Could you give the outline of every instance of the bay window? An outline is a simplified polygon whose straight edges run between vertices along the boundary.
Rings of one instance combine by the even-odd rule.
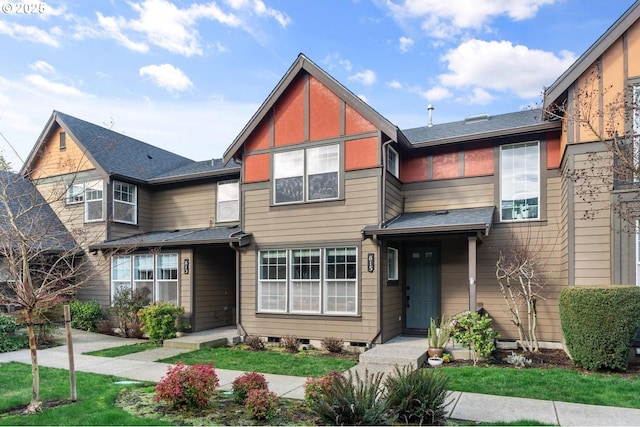
[[[342,247],[338,248],[319,248],[259,251],[258,298],[258,312],[305,314],[354,315],[358,313],[357,264],[357,249],[353,247]]]

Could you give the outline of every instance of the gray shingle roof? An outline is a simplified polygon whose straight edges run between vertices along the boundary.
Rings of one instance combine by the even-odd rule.
[[[147,180],[170,171],[197,162],[105,128],[59,112],[55,112],[58,118],[66,128],[84,147],[90,155],[107,174],[113,174],[140,180]]]
[[[206,175],[232,173],[240,173],[240,165],[233,159],[225,164],[222,159],[211,159],[213,160],[199,161],[190,163],[157,175],[148,181],[150,182],[159,181],[164,181]]]
[[[11,240],[18,239],[16,231],[9,223],[9,212],[16,219],[22,236],[27,236],[26,240],[33,253],[70,251],[76,249],[77,245],[72,235],[61,222],[56,214],[31,181],[18,174],[7,171],[0,171],[0,227],[3,239],[0,245],[7,249],[14,247]],[[8,209],[4,204],[5,199],[8,204]]]
[[[250,234],[244,232],[237,227],[219,227],[214,228],[178,229],[179,230],[158,231],[143,233],[114,240],[107,241],[91,245],[90,249],[94,250],[116,248],[143,248],[165,246],[186,246],[202,244],[224,244],[237,242],[239,246],[243,246],[249,242]]]
[[[457,138],[466,138],[470,139],[484,135],[502,132],[512,132],[519,128],[528,128],[535,126],[555,123],[542,120],[542,111],[538,109],[527,110],[491,116],[474,116],[472,120],[463,120],[452,122],[403,130],[401,131],[407,138],[411,144],[425,143]]]
[[[362,231],[366,236],[377,235],[394,235],[428,233],[457,232],[483,232],[486,234],[492,225],[495,206],[487,206],[489,207],[469,208],[431,211],[408,213],[402,214],[388,221],[381,226],[368,226]]]

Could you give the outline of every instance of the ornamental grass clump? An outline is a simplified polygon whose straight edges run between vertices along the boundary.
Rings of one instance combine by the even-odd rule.
[[[153,400],[158,401],[162,400],[170,404],[173,408],[181,411],[202,408],[207,406],[209,401],[219,384],[219,380],[214,368],[213,364],[204,365],[200,364],[189,366],[180,363],[168,368],[167,374],[156,384],[156,394]]]
[[[388,410],[396,416],[398,420],[406,424],[429,425],[444,425],[446,418],[446,408],[451,402],[446,402],[449,379],[443,372],[433,369],[421,369],[415,370],[410,366],[406,366],[401,369],[396,366],[392,374],[385,379],[385,396]]]
[[[232,385],[232,394],[235,401],[240,404],[244,403],[249,393],[253,390],[268,390],[268,384],[265,378],[262,374],[255,372],[248,372],[233,380]]]

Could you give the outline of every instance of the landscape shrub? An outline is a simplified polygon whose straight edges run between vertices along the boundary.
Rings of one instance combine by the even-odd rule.
[[[344,347],[344,343],[341,339],[333,337],[326,337],[321,340],[321,347],[331,353],[341,353]]]
[[[259,336],[253,335],[248,335],[245,339],[245,343],[250,351],[261,351],[265,349],[265,343]]]
[[[339,372],[334,370],[329,373],[318,378],[308,378],[304,386],[304,399],[308,406],[312,406],[316,402],[320,395],[325,394],[329,391],[334,378],[344,379],[343,375]]]
[[[138,314],[142,324],[142,329],[147,335],[152,343],[160,344],[166,339],[175,338],[177,330],[176,325],[179,318],[185,314],[184,308],[169,302],[158,302],[160,303],[151,304],[147,307],[140,310]]]
[[[132,338],[139,338],[143,336],[140,320],[138,316],[138,312],[150,303],[149,296],[151,291],[147,288],[142,288],[134,290],[126,287],[122,287],[117,290],[113,300],[113,306],[107,311],[115,317],[117,327],[118,327],[122,336]]]
[[[280,345],[284,348],[287,353],[297,353],[299,350],[299,342],[298,338],[294,335],[284,335],[280,340]]]
[[[473,363],[475,366],[480,358],[488,359],[496,349],[495,341],[499,334],[492,329],[492,319],[486,314],[481,314],[477,312],[466,311],[453,317],[452,322],[453,326],[451,334],[453,340],[466,348],[470,349],[472,354]]]
[[[279,398],[276,394],[265,389],[254,389],[249,392],[245,401],[245,407],[249,416],[254,419],[261,420],[268,420],[278,414],[279,410]]]
[[[9,352],[14,351],[28,347],[28,338],[26,334],[17,331],[17,319],[13,316],[8,314],[0,313],[0,352]]]
[[[394,421],[394,417],[387,414],[386,400],[382,394],[381,381],[383,373],[369,374],[367,370],[363,380],[356,370],[355,379],[350,370],[347,377],[333,376],[326,392],[319,393],[315,399],[310,400],[310,410],[319,417],[324,424],[329,425],[385,425]]]
[[[268,390],[268,385],[266,379],[262,374],[254,372],[246,373],[233,380],[232,385],[232,394],[235,401],[240,404],[244,403],[250,391],[255,390]]]
[[[640,288],[633,286],[609,286],[607,287],[567,287],[562,290],[559,301],[559,310],[562,329],[567,347],[573,362],[576,366],[591,370],[607,369],[622,371],[627,369],[629,350],[640,325]]]
[[[446,402],[449,379],[443,372],[433,369],[421,369],[415,370],[410,366],[406,366],[400,369],[397,365],[393,372],[385,379],[385,395],[387,402],[387,407],[398,419],[406,424],[429,425],[444,425],[446,418],[446,407],[450,404]]]
[[[94,300],[86,302],[82,302],[78,300],[73,300],[69,302],[69,308],[71,316],[71,326],[74,328],[84,330],[91,332],[97,331],[97,324],[103,317],[103,310],[99,303]]]
[[[183,410],[203,408],[208,405],[209,401],[219,384],[219,379],[212,364],[205,365],[199,364],[188,366],[179,363],[168,368],[167,374],[158,382],[155,388],[156,392],[154,399],[156,402],[162,400],[168,403],[174,408],[178,410]]]

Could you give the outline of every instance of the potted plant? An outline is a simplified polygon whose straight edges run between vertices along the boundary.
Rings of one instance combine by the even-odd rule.
[[[451,326],[449,321],[443,318],[439,324],[438,324],[436,320],[432,318],[430,322],[430,326],[428,332],[428,353],[430,357],[435,357],[433,356],[442,357],[444,350],[444,348],[450,337],[451,333]]]

